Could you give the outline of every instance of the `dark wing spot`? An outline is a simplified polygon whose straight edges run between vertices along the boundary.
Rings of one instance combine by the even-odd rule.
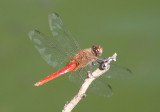
[[[55,12],[54,13],[58,18],[59,16],[59,14]]]
[[[110,86],[108,83],[108,87],[112,90],[111,84]]]
[[[39,34],[41,33],[37,30],[33,30],[37,33]]]
[[[133,72],[129,69],[127,68],[126,68],[127,71],[131,73]]]

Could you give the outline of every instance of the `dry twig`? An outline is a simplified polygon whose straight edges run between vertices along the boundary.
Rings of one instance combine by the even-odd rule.
[[[117,55],[115,52],[112,57],[110,57],[107,59],[102,61],[100,64],[99,68],[98,68],[91,74],[92,73],[88,73],[88,76],[84,81],[79,91],[76,95],[69,103],[65,104],[64,109],[63,108],[62,112],[71,112],[73,108],[77,105],[80,100],[86,96],[85,93],[92,82],[93,81],[100,76],[109,70],[110,66],[110,62],[112,61],[116,61],[116,57]]]

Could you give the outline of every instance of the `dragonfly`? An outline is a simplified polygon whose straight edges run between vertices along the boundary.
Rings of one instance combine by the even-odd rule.
[[[94,45],[90,48],[85,49],[81,49],[78,43],[77,42],[66,28],[60,16],[56,13],[52,13],[48,15],[49,21],[49,26],[53,36],[53,38],[49,38],[44,34],[37,30],[33,30],[29,32],[29,37],[35,47],[42,57],[48,64],[57,69],[57,72],[55,72],[43,79],[34,84],[35,86],[39,86],[53,79],[69,72],[71,72],[71,74],[69,77],[70,80],[78,86],[80,86],[83,82],[85,78],[88,71],[92,72],[94,70],[99,66],[94,64],[102,60],[100,57],[103,51],[103,48],[99,45]],[[107,83],[106,79],[109,78],[118,79],[129,78],[132,76],[132,72],[127,68],[113,64],[111,64],[111,66],[108,72],[104,74],[99,78],[95,81],[93,83],[89,89],[92,93],[95,93],[101,96],[111,96],[112,94],[112,90],[111,85]]]

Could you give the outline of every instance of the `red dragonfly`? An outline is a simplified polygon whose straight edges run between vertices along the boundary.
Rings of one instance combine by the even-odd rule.
[[[70,79],[71,81],[77,84],[82,84],[84,76],[83,74],[87,74],[87,70],[88,71],[92,69],[93,70],[98,66],[92,66],[95,62],[100,60],[99,55],[100,57],[103,51],[103,50],[101,46],[94,45],[90,48],[82,50],[80,48],[78,44],[65,27],[60,17],[57,13],[51,13],[49,16],[49,24],[53,37],[54,40],[52,40],[42,33],[36,30],[31,31],[29,34],[30,39],[33,43],[35,47],[41,55],[46,62],[53,67],[57,67],[58,71],[50,75],[36,83],[35,82],[35,86],[39,86],[61,75],[71,71],[78,71],[78,73],[70,75]],[[124,67],[116,65],[111,65],[110,70],[105,74],[104,74],[102,78],[98,78],[93,84],[90,88],[90,91],[97,93],[100,95],[105,96],[111,96],[112,92],[111,91],[111,86],[104,80],[104,76],[106,78],[126,78],[131,76],[131,71],[128,69]],[[76,74],[81,74],[81,78],[79,75]]]

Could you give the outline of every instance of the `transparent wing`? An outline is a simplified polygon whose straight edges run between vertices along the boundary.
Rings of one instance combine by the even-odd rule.
[[[101,76],[95,80],[94,81],[89,88],[89,92],[91,92],[97,95],[107,97],[111,97],[113,93],[112,90],[112,89],[109,83],[107,83],[106,79],[102,77],[104,75]],[[100,65],[94,65],[96,66],[92,66],[92,72],[96,70],[99,66]],[[89,71],[89,68],[88,69]]]
[[[95,80],[91,85],[88,90],[90,91],[88,92],[91,92],[100,96],[109,97],[111,97],[113,92],[112,93],[112,89],[110,85],[111,84],[106,83],[108,82],[104,80],[101,78],[101,76]]]
[[[65,27],[62,20],[61,20],[60,16],[56,13],[53,13],[49,14],[49,23],[50,29],[55,40],[57,41],[58,45],[60,45],[62,49],[65,49],[66,53],[72,54],[74,56],[77,52],[78,50],[79,52],[80,48],[78,44],[75,40],[71,35],[67,29]]]
[[[57,47],[56,43],[53,43],[48,37],[36,30],[34,30],[30,32],[29,33],[30,40],[31,40],[35,47],[42,57],[47,63],[53,67],[58,67],[58,69],[63,65],[64,65],[69,61],[70,57],[71,56],[66,55],[64,51],[61,49]]]
[[[125,79],[130,79],[134,76],[133,75],[130,69],[129,69],[125,67],[113,64],[110,64],[110,67],[109,72],[108,70],[105,74],[101,75],[106,78],[119,79],[117,80],[122,79],[122,80]]]
[[[131,71],[127,68],[113,64],[111,64],[110,67],[109,71],[108,71],[97,79],[92,83],[88,90],[90,91],[88,92],[91,92],[101,96],[109,97],[112,96],[112,90],[111,86],[107,83],[106,78],[121,79],[127,79],[132,78],[133,75],[132,75]],[[81,70],[80,74],[81,76],[77,75],[79,74],[79,70],[77,73],[70,75],[69,79],[79,87],[82,85],[83,81],[82,79],[85,79],[87,75],[87,71],[91,70],[87,67],[82,70]],[[95,65],[97,66],[92,66],[92,71],[93,71],[97,68],[98,68],[99,65]]]
[[[97,78],[90,86],[88,90],[88,91],[97,95],[102,96],[108,97],[112,96],[112,89],[110,85],[104,80],[100,77],[101,78]],[[89,66],[87,66],[87,67],[79,71],[79,70],[75,72],[69,76],[70,81],[74,83],[74,84],[80,88],[82,84],[87,76],[87,72],[89,71]],[[94,71],[96,67],[95,66],[92,68],[93,70]]]

